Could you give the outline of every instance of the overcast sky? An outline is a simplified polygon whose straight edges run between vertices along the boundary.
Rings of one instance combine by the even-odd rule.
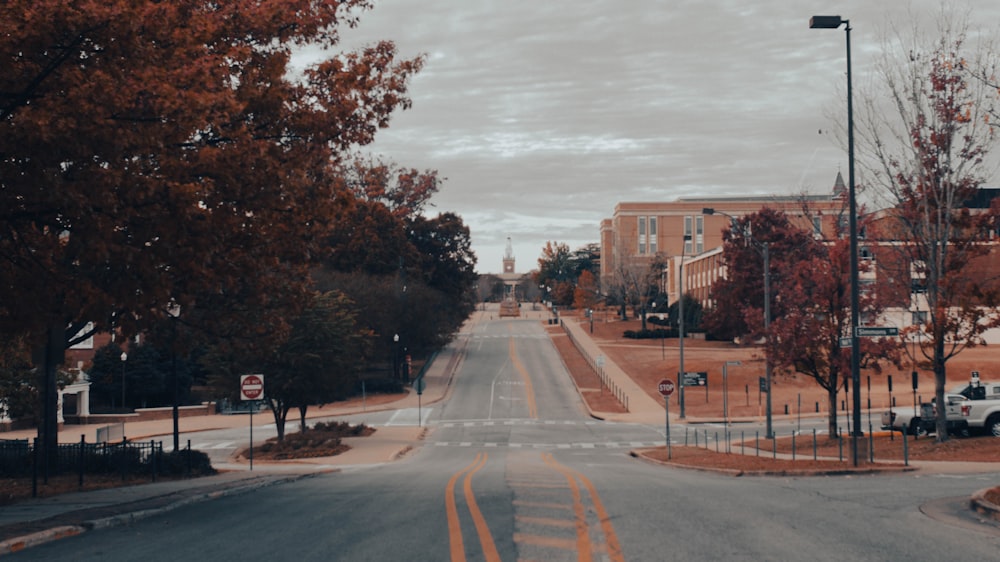
[[[403,56],[428,55],[426,67],[411,83],[412,109],[398,113],[370,149],[406,167],[436,170],[447,179],[428,213],[457,212],[470,228],[479,273],[499,272],[507,237],[512,240],[518,273],[534,269],[546,240],[564,242],[574,249],[599,239],[599,224],[619,201],[668,201],[683,197],[826,193],[840,170],[847,172],[847,157],[829,131],[835,127],[831,119],[841,112],[845,121],[845,32],[807,28],[811,15],[839,15],[852,21],[852,61],[856,85],[879,52],[878,38],[890,16],[908,21],[908,8],[927,17],[939,11],[939,0],[843,1],[797,0],[375,0],[375,9],[362,15],[360,27],[343,33],[343,48],[381,39],[394,40]],[[973,5],[974,21],[1000,22],[1000,2],[956,1],[958,7]]]

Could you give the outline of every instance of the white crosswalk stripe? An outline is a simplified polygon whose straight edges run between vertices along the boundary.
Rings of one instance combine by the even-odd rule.
[[[587,443],[522,443],[518,442],[504,443],[491,442],[475,443],[466,441],[458,442],[439,441],[432,444],[436,447],[460,447],[467,448],[477,446],[488,448],[495,448],[506,447],[515,449],[528,447],[536,449],[620,449],[643,448],[663,446],[663,441],[653,442],[633,442],[623,443],[615,442],[595,443],[591,442]]]

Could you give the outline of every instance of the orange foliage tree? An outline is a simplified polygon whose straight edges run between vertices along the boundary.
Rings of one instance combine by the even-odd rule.
[[[348,151],[371,142],[395,109],[408,107],[407,86],[423,59],[399,60],[392,42],[379,42],[356,52],[332,55],[293,78],[288,66],[293,47],[308,43],[332,50],[339,40],[337,27],[356,24],[358,12],[371,6],[366,0],[293,0],[254,2],[112,1],[70,5],[56,0],[16,0],[0,4],[0,163],[0,277],[5,293],[0,309],[3,332],[29,334],[42,375],[44,421],[39,430],[45,450],[54,451],[56,410],[55,370],[81,323],[92,321],[95,330],[143,331],[179,305],[183,320],[247,327],[232,316],[242,312],[258,326],[277,326],[276,335],[287,334],[276,304],[301,307],[305,301],[306,265],[323,250],[327,232],[343,194],[332,177]],[[198,314],[208,308],[224,314]]]

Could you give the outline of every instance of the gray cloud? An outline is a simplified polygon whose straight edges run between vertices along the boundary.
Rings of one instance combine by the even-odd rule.
[[[908,5],[917,13],[931,14],[939,8],[936,0],[880,3],[860,0],[828,1],[754,0],[545,0],[376,0],[374,11],[363,14],[359,28],[342,32],[345,49],[384,38],[395,41],[404,56],[427,54],[426,68],[412,82],[413,109],[398,114],[370,149],[409,167],[436,169],[448,180],[433,201],[436,210],[457,212],[470,227],[481,272],[498,272],[507,236],[512,238],[520,272],[534,267],[546,240],[565,242],[573,248],[599,240],[599,224],[619,201],[670,200],[680,197],[825,192],[848,160],[831,135],[816,132],[834,127],[827,116],[843,113],[845,58],[844,31],[807,29],[811,14],[838,15],[851,18],[855,74],[860,77],[878,53],[877,34],[889,15],[905,19]],[[978,21],[998,21],[1000,6],[975,4]]]

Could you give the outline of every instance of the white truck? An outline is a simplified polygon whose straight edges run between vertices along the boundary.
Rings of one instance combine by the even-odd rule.
[[[915,415],[913,410],[905,407],[895,410],[883,411],[882,418],[882,428],[897,431],[906,431],[912,435],[923,435],[936,432],[936,408],[933,401],[920,404],[919,410]],[[961,406],[969,401],[966,397],[957,393],[947,393],[945,397],[947,426],[949,433],[965,434],[967,430],[967,421],[962,414]]]
[[[1000,437],[1000,398],[991,398],[993,399],[973,400],[964,401],[961,405],[961,412],[968,428],[972,430],[984,430],[986,434],[996,437]]]
[[[949,433],[966,435],[971,431],[985,430],[992,435],[1000,437],[1000,382],[981,382],[978,371],[973,371],[969,383],[955,387],[945,394],[947,428]],[[933,400],[921,404],[918,412],[904,408],[882,412],[882,429],[902,431],[907,430],[910,434],[919,435],[936,432],[936,408]]]

